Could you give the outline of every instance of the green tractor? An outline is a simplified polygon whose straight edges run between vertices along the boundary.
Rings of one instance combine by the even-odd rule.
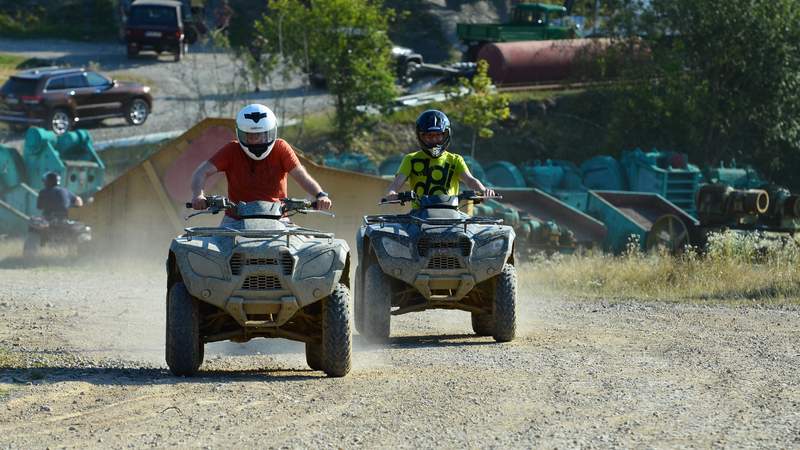
[[[538,40],[546,40],[569,39],[576,37],[576,28],[567,24],[566,17],[570,15],[574,0],[565,0],[564,5],[558,5],[543,3],[522,3],[515,6],[512,10],[512,20],[507,23],[484,23],[480,24],[464,23],[457,24],[457,34],[460,40],[467,48],[464,56],[466,61],[475,61],[481,47],[487,43]]]

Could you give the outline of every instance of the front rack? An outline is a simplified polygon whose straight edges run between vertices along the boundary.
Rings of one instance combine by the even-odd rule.
[[[459,219],[425,219],[410,215],[369,215],[364,217],[365,224],[404,223],[417,223],[435,225],[486,224],[502,224],[503,220],[497,218],[482,216]]]
[[[316,230],[300,227],[284,230],[239,230],[228,227],[189,227],[184,229],[187,238],[206,236],[238,236],[252,238],[259,238],[299,236],[308,236],[318,238],[334,238],[334,234],[322,232]]]

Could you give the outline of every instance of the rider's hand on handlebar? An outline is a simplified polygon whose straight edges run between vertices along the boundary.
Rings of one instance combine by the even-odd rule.
[[[192,199],[192,208],[195,210],[205,210],[208,206],[206,197],[202,194],[199,194]]]
[[[483,193],[483,196],[488,197],[492,197],[496,196],[496,192],[492,189],[490,188],[486,188]]]
[[[398,200],[398,193],[394,191],[389,191],[383,200],[386,201],[393,201]]]
[[[332,206],[332,202],[330,198],[326,196],[322,197],[321,197],[316,200],[316,209],[324,211],[330,210]]]

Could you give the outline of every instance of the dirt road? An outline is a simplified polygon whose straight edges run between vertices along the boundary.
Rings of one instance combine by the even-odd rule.
[[[800,311],[792,306],[754,307],[566,300],[538,294],[538,288],[523,283],[519,339],[503,345],[471,335],[466,313],[436,312],[405,316],[393,322],[393,339],[387,347],[370,346],[355,336],[354,369],[346,378],[330,379],[306,367],[301,346],[281,340],[208,345],[202,376],[191,379],[171,377],[163,364],[164,280],[161,260],[103,262],[75,267],[51,266],[23,268],[16,258],[0,261],[0,448],[231,447],[341,448],[346,447],[800,447],[800,344]]]

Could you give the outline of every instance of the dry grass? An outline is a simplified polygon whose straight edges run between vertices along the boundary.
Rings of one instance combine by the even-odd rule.
[[[524,291],[545,289],[553,294],[614,299],[710,300],[741,301],[794,301],[800,297],[800,248],[795,243],[765,237],[729,232],[712,236],[707,252],[702,256],[692,249],[680,256],[675,257],[665,254],[644,254],[636,250],[629,250],[625,255],[617,257],[605,255],[591,256],[558,256],[546,259],[542,258],[520,268],[520,279]]]

